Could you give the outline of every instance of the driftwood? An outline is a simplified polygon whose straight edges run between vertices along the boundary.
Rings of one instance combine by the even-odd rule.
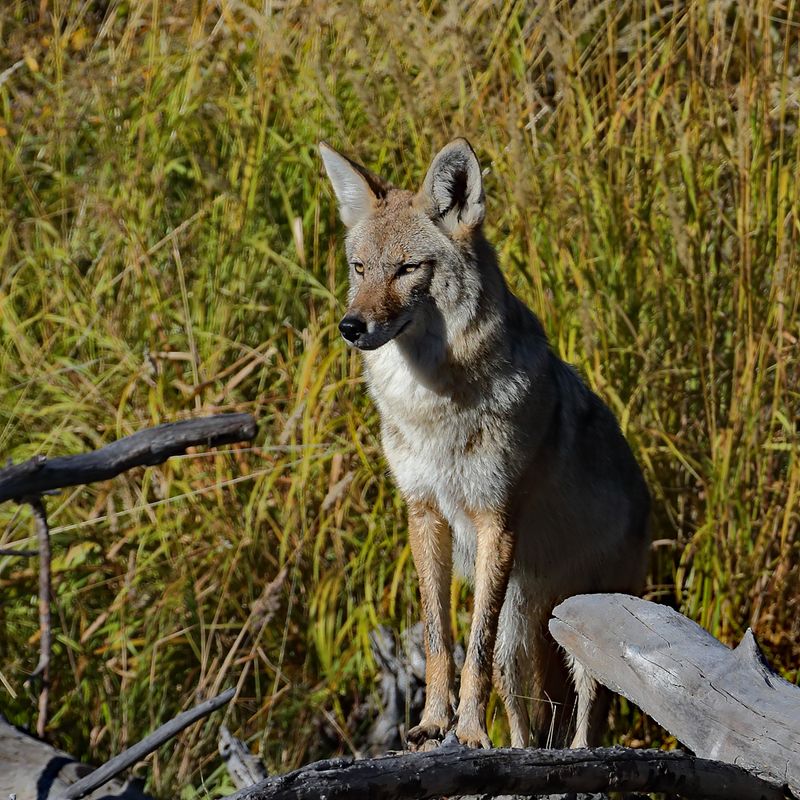
[[[425,658],[424,631],[422,623],[418,622],[404,630],[397,637],[391,628],[383,625],[379,626],[370,633],[370,647],[372,655],[379,668],[377,698],[371,696],[357,711],[357,718],[369,717],[373,720],[366,735],[365,752],[371,755],[379,755],[402,748],[405,742],[405,731],[407,726],[413,727],[419,722],[425,702]],[[454,658],[457,671],[464,664],[464,647],[459,643],[454,648]]]
[[[37,495],[56,489],[110,479],[136,466],[147,466],[162,463],[172,456],[184,453],[189,446],[212,446],[252,440],[256,432],[256,423],[250,414],[224,414],[164,424],[140,431],[111,443],[100,449],[77,455],[48,459],[42,456],[0,470],[0,502],[32,495]]]
[[[369,718],[372,722],[366,735],[365,752],[371,755],[381,755],[404,746],[406,728],[417,724],[421,716],[425,699],[425,658],[424,631],[422,623],[418,622],[404,630],[396,637],[394,630],[382,625],[370,632],[370,647],[372,655],[379,668],[377,697],[371,695],[363,705],[357,709],[355,715],[358,719]],[[457,670],[463,665],[464,655],[463,647],[460,643],[455,646],[454,657]]]
[[[372,722],[367,733],[365,751],[371,755],[378,755],[402,748],[404,741],[404,732],[407,719],[412,726],[419,721],[425,701],[425,656],[422,623],[416,623],[401,634],[399,647],[393,630],[382,624],[370,633],[370,650],[379,668],[377,698],[371,694],[362,707],[357,709],[358,716],[370,718]]]
[[[614,748],[591,750],[519,750],[509,749],[477,750],[446,742],[438,750],[421,753],[406,753],[362,760],[336,759],[314,763],[287,775],[268,779],[233,796],[232,800],[330,800],[422,800],[455,794],[508,793],[530,797],[560,792],[629,791],[659,792],[708,800],[782,800],[788,796],[782,789],[759,779],[735,766],[698,759],[683,753]]]
[[[18,800],[61,800],[69,786],[92,771],[92,767],[78,761],[68,754],[14,727],[0,715],[0,800],[7,800],[12,795]],[[113,779],[98,790],[88,795],[89,800],[100,800],[104,798],[119,800],[154,800],[140,789],[139,781],[124,781]]]
[[[736,649],[729,649],[695,623],[670,608],[625,595],[583,595],[570,598],[555,608],[549,628],[558,642],[602,683],[635,703],[699,756],[738,765],[774,782],[785,784],[800,797],[800,689],[776,675],[765,661],[750,629]]]

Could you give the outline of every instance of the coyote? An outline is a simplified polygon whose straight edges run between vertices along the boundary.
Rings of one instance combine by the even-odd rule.
[[[368,387],[380,413],[382,443],[390,468],[407,504],[410,545],[419,580],[425,634],[427,695],[422,720],[406,734],[410,747],[430,749],[454,726],[458,741],[474,747],[490,747],[485,716],[492,680],[507,710],[512,747],[528,746],[532,724],[538,741],[566,740],[566,728],[576,726],[572,746],[586,746],[598,726],[595,681],[575,662],[568,665],[546,630],[553,605],[578,592],[642,591],[647,562],[649,497],[642,474],[610,410],[549,347],[540,320],[508,289],[482,228],[485,206],[481,169],[469,142],[458,138],[437,153],[417,194],[399,189],[322,143],[319,149],[347,230],[346,249],[350,277],[349,306],[338,327],[347,342],[362,351]],[[474,585],[474,609],[455,716],[455,683],[450,611],[450,587],[453,568]]]

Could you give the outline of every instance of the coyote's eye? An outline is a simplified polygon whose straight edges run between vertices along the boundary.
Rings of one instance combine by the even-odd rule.
[[[355,271],[358,275],[364,275],[364,267],[363,263],[354,261],[352,262],[352,266]]]
[[[421,265],[420,263],[405,263],[400,266],[397,270],[395,274],[396,277],[400,277],[411,273],[417,270]]]

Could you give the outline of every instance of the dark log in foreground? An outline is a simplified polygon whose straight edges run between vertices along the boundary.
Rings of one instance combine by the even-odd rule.
[[[76,455],[47,459],[41,456],[0,470],[0,502],[72,486],[110,479],[134,467],[160,464],[172,456],[184,453],[188,447],[205,445],[209,447],[251,440],[256,436],[255,418],[248,414],[223,414],[168,423],[140,431],[111,443],[98,450]]]
[[[18,800],[62,800],[67,787],[91,771],[93,767],[78,761],[72,756],[12,726],[0,714],[0,799],[5,800],[13,795]],[[115,779],[106,783],[99,789],[88,796],[92,800],[154,800],[138,787],[137,783]]]
[[[68,787],[63,796],[68,800],[77,800],[84,797],[126,769],[142,759],[190,725],[228,703],[235,694],[235,689],[231,688],[214,698],[208,700],[180,714],[154,731],[143,740],[119,754],[85,777]]]
[[[749,629],[738,648],[731,650],[698,625],[672,609],[626,595],[598,594],[571,597],[555,608],[549,627],[556,640],[603,684],[630,699],[698,755],[738,765],[772,781],[788,784],[790,790],[800,797],[800,688],[787,683],[770,669]]]
[[[342,800],[422,800],[460,794],[514,794],[531,797],[562,792],[657,792],[709,800],[784,800],[790,796],[785,789],[761,780],[734,766],[695,758],[684,753],[612,748],[589,750],[500,749],[478,750],[447,743],[437,750],[419,753],[407,753],[364,760],[336,759],[314,763],[286,775],[268,779],[232,796],[232,800]]]

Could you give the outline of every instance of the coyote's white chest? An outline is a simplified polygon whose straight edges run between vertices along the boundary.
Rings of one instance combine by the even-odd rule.
[[[393,473],[405,497],[434,501],[453,530],[456,567],[461,574],[470,575],[473,569],[475,532],[468,512],[497,506],[502,503],[506,490],[507,432],[485,424],[490,417],[484,407],[459,408],[447,395],[438,394],[423,384],[392,342],[378,351],[369,354],[368,363],[369,386],[381,414],[384,450]]]

